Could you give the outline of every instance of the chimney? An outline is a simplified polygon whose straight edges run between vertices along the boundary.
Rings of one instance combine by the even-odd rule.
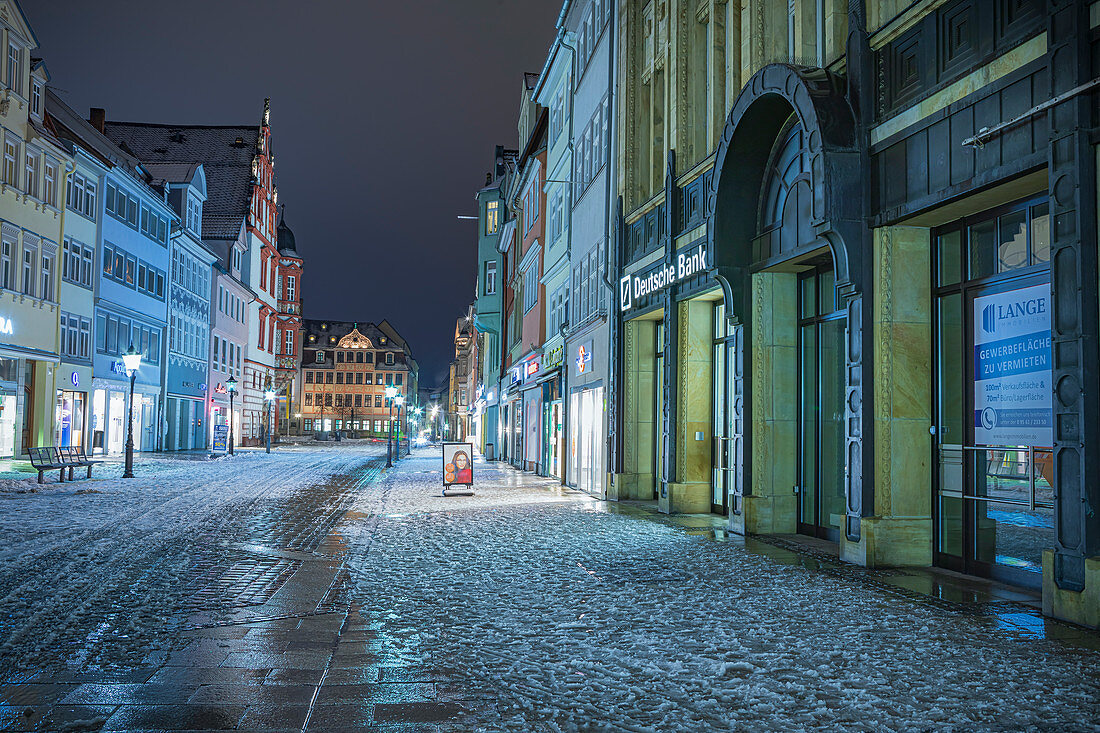
[[[89,120],[90,124],[94,127],[101,133],[105,132],[105,108],[91,108]]]

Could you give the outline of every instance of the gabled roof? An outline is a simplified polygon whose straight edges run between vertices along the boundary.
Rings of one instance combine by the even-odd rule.
[[[24,37],[32,44],[32,48],[38,48],[40,44],[37,37],[29,23],[19,3],[15,0],[0,0],[0,12],[7,16],[5,20],[9,23],[16,29],[18,33]],[[14,9],[15,18],[11,17],[7,12],[8,8]]]
[[[107,121],[105,125],[105,134],[119,145],[125,145],[137,158],[150,163],[202,163],[205,171],[208,197],[203,208],[203,237],[217,239],[232,239],[238,237],[241,222],[249,214],[252,192],[252,162],[260,130],[257,125],[227,126],[174,125]]]
[[[45,111],[51,128],[56,131],[57,136],[79,146],[104,164],[127,171],[134,178],[147,186],[148,184],[143,167],[138,159],[121,149],[62,101],[50,87],[45,88]]]

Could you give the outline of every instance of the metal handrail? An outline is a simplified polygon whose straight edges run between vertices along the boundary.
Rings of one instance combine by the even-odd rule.
[[[993,450],[1014,451],[1019,451],[1026,447],[1028,454],[1028,467],[1029,501],[1025,503],[960,493],[961,498],[997,502],[1029,507],[1032,512],[1038,507],[1045,508],[1053,508],[1054,504],[1036,503],[1035,492],[1036,492],[1034,456],[1036,452],[1036,446],[1002,445],[989,445],[975,446],[959,445],[956,447],[962,450],[981,451]],[[1051,448],[1041,447],[1039,452],[1053,452]]]

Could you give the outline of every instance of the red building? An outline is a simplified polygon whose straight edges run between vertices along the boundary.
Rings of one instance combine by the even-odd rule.
[[[301,315],[302,260],[298,254],[294,235],[285,222],[285,212],[280,210],[277,238],[278,261],[277,310],[275,317],[276,337],[275,389],[279,400],[279,422],[289,424],[292,418],[291,412],[295,390],[294,380],[298,374],[298,357],[301,347],[302,320]]]

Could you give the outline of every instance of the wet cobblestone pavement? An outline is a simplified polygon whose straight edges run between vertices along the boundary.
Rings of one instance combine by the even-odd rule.
[[[388,472],[378,447],[301,447],[213,462],[149,460],[132,483],[111,476],[26,494],[0,493],[0,609],[0,731],[211,730],[280,731],[653,730],[1094,730],[1100,711],[1100,638],[1092,632],[1039,620],[1025,600],[1006,593],[978,606],[915,592],[926,576],[905,571],[868,574],[782,539],[714,542],[716,521],[708,517],[662,517],[643,506],[609,505],[500,465],[478,462],[474,497],[441,497],[437,451],[423,448]]]

